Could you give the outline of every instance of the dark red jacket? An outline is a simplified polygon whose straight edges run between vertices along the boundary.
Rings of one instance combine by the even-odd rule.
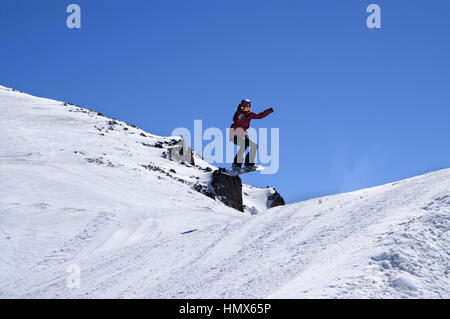
[[[241,128],[245,131],[249,128],[251,119],[260,119],[265,117],[270,113],[269,109],[266,110],[260,113],[254,113],[250,111],[242,111],[239,107],[238,109],[234,114],[233,121],[234,122],[231,126],[231,128],[238,129],[236,128]]]

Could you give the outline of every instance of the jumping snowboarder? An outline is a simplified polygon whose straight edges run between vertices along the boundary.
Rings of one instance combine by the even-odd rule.
[[[250,111],[251,103],[249,99],[244,99],[238,106],[233,118],[233,123],[230,129],[230,141],[239,146],[239,149],[234,159],[232,170],[240,173],[255,170],[255,158],[258,145],[247,136],[247,129],[249,128],[251,119],[262,119],[274,111],[272,107],[260,113],[254,113]],[[243,156],[248,147],[250,147],[249,151],[246,156],[244,161]],[[244,163],[244,170],[242,170],[242,163]]]

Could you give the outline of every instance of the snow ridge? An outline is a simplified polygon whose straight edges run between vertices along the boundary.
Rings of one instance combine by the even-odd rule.
[[[269,209],[265,200],[274,190],[243,185],[245,213],[241,213],[195,190],[193,185],[206,185],[214,168],[195,154],[195,165],[173,161],[164,156],[176,138],[156,136],[126,123],[71,104],[35,97],[0,86],[0,252],[0,297],[51,298],[248,298],[257,297],[290,298],[449,298],[450,169],[441,170],[401,181],[359,191],[329,196]],[[81,270],[81,288],[72,290],[67,285],[67,266],[77,264]]]

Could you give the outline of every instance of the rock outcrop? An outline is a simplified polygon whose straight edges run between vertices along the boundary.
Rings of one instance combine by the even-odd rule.
[[[270,208],[281,206],[285,205],[285,202],[282,196],[274,189],[275,192],[267,197],[267,207]]]
[[[213,172],[211,182],[211,186],[214,192],[215,197],[221,201],[228,206],[229,206],[243,212],[244,211],[242,195],[242,182],[239,176],[230,176],[223,173],[225,169],[218,169]]]
[[[242,179],[238,176],[230,176],[223,173],[227,170],[220,168],[214,171],[211,178],[210,187],[211,192],[208,196],[219,200],[225,204],[240,211],[244,212],[242,188]],[[285,201],[275,188],[272,193],[267,198],[266,207],[269,208],[285,205]]]

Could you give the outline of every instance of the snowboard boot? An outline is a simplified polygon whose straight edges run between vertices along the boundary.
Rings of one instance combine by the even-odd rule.
[[[242,165],[241,164],[237,164],[236,163],[232,164],[232,170],[239,171],[241,169]]]

